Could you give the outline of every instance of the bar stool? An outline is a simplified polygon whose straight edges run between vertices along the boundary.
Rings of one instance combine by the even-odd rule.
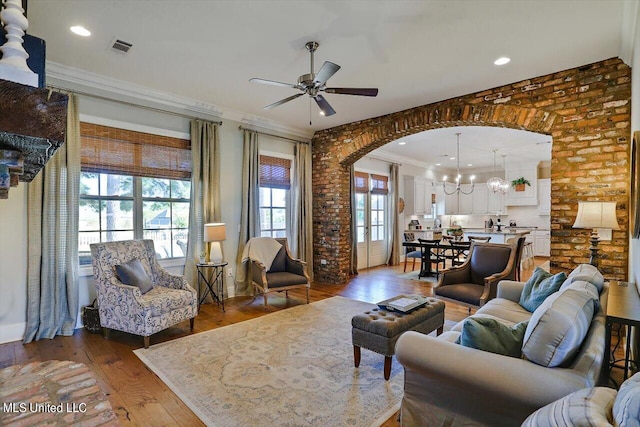
[[[524,267],[528,267],[530,263],[533,267],[534,263],[533,242],[525,242],[524,245],[522,257],[522,266]]]

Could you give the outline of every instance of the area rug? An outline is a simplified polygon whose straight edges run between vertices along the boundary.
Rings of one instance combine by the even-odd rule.
[[[398,411],[403,391],[403,370],[394,358],[389,382],[383,379],[384,356],[363,349],[359,368],[354,367],[351,337],[351,317],[375,306],[371,304],[336,296],[319,302],[294,307],[254,319],[133,351],[207,426],[378,426]]]
[[[415,271],[407,272],[400,275],[399,276],[400,278],[410,280],[417,280],[426,282],[437,283],[438,278],[434,275],[419,277],[420,270],[415,270]]]

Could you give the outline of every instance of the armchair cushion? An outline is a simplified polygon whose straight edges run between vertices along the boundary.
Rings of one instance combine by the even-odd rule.
[[[118,278],[124,284],[138,287],[143,295],[151,290],[154,286],[151,280],[145,271],[139,259],[134,259],[126,263],[117,265],[115,267]]]
[[[521,306],[530,312],[534,312],[548,296],[558,291],[561,286],[568,276],[563,272],[554,275],[537,266],[532,275],[525,284],[519,302]]]
[[[459,283],[438,287],[437,295],[441,297],[448,298],[463,302],[469,304],[476,305],[480,305],[480,299],[484,291],[484,285],[480,285],[473,283]]]
[[[598,302],[598,294],[595,286],[583,281],[573,283],[562,292],[558,292],[548,297],[534,312],[527,327],[524,339],[523,354],[527,359],[541,366],[550,367],[567,366],[579,350],[590,327]]]
[[[271,264],[271,266],[268,272],[283,272],[287,271],[286,264],[286,260],[287,256],[285,247],[281,246]]]
[[[624,427],[636,427],[640,425],[640,374],[636,374],[627,380],[621,385],[617,396],[613,405],[613,415],[617,426]]]
[[[156,286],[142,297],[144,302],[149,304],[150,309],[152,316],[159,316],[177,309],[188,306],[191,302],[192,297],[190,292],[186,290],[174,289],[162,286]]]
[[[510,327],[493,318],[476,316],[471,316],[464,320],[460,336],[456,342],[464,346],[507,356],[521,358],[522,345],[528,321],[524,321]]]
[[[309,283],[306,276],[304,276],[289,272],[282,271],[280,272],[271,272],[266,274],[268,283],[270,288],[276,288],[284,286],[300,285]]]
[[[572,393],[539,409],[528,417],[521,427],[555,426],[560,427],[587,426],[608,426],[612,425],[611,413],[612,407],[616,398],[616,390],[604,387],[596,387],[582,389]]]

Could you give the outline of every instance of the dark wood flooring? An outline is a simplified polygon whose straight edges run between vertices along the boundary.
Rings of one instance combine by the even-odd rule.
[[[199,426],[204,425],[179,398],[134,355],[132,351],[143,346],[143,338],[112,330],[111,340],[106,340],[99,334],[93,334],[81,329],[70,337],[58,337],[52,340],[44,340],[24,345],[20,341],[0,345],[0,369],[12,365],[53,359],[78,361],[87,364],[95,373],[102,388],[107,395],[122,425],[141,426]],[[362,271],[347,283],[341,285],[313,284],[310,295],[312,302],[338,295],[350,298],[374,303],[402,293],[412,293],[432,295],[432,283],[401,278],[402,266],[390,267],[385,266]],[[304,293],[290,290],[289,299],[285,299],[283,294],[269,295],[269,308],[264,308],[262,297],[251,298],[243,297],[228,299],[225,304],[225,314],[214,304],[203,304],[195,323],[195,332],[201,332],[250,319],[304,303]],[[190,334],[188,321],[151,336],[151,344],[174,339]],[[447,302],[446,320],[459,321],[468,315],[468,308]],[[399,425],[396,414],[383,425],[388,427]],[[526,280],[533,271],[532,267],[523,271],[522,280]],[[535,259],[535,265],[540,265],[547,260]]]

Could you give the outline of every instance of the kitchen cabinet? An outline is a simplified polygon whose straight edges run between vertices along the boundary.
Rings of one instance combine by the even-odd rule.
[[[537,164],[531,164],[507,169],[505,175],[508,182],[524,177],[532,185],[525,185],[524,191],[516,191],[514,187],[510,186],[508,193],[506,195],[506,206],[537,206],[538,202],[537,181]]]
[[[405,208],[405,215],[418,215],[430,218],[434,217],[433,207],[434,191],[432,182],[426,179],[421,177],[405,176],[404,181],[405,186],[404,190]]]
[[[550,231],[546,230],[536,230],[532,233],[534,238],[534,256],[549,257],[550,255]]]
[[[476,185],[474,189],[474,193],[468,194],[464,194],[461,192],[457,194],[458,200],[458,209],[457,214],[471,214],[473,211],[473,194],[478,190]],[[461,190],[467,193],[472,190],[470,189],[472,188],[471,184],[461,184]]]
[[[507,208],[505,205],[505,197],[503,193],[499,192],[495,193],[487,189],[488,193],[487,200],[487,213],[495,215],[503,215],[507,213]]]
[[[541,215],[550,215],[551,201],[551,180],[547,178],[548,179],[538,179],[538,213]]]
[[[489,190],[487,186],[483,183],[482,183],[475,186],[474,192],[470,195],[472,199],[472,214],[486,214],[488,211],[488,196]]]

